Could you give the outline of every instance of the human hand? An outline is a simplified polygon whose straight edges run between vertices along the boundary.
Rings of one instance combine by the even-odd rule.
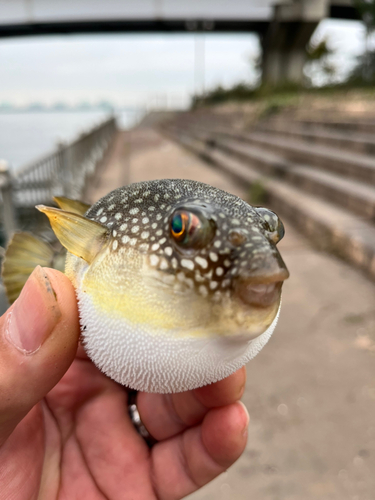
[[[0,319],[0,500],[56,500],[86,500],[106,499],[167,500],[180,499],[198,489],[228,468],[242,453],[246,445],[248,416],[242,404],[238,403],[245,386],[245,368],[225,380],[193,391],[172,395],[138,393],[137,405],[142,421],[157,442],[151,451],[135,429],[128,415],[126,389],[105,376],[91,362],[78,344],[79,334],[78,314],[74,289],[68,279],[57,271],[38,267],[30,277],[19,298]]]

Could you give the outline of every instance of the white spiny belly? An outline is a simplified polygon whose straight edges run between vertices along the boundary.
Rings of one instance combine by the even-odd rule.
[[[91,297],[78,289],[77,294],[79,302],[80,317],[83,340],[88,355],[97,367],[118,383],[140,391],[163,393],[171,393],[191,390],[220,380],[232,374],[255,356],[265,345],[274,331],[279,316],[279,312],[268,329],[254,340],[248,340],[247,336],[229,337],[222,336],[205,338],[186,335],[182,337],[176,332],[164,330],[152,331],[143,325],[132,324],[127,320],[99,309],[95,306]]]

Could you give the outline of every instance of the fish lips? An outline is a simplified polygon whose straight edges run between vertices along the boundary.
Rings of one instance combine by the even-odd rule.
[[[238,277],[234,284],[234,293],[244,304],[255,307],[263,308],[267,308],[280,301],[282,285],[285,279],[289,278],[289,273],[280,255],[278,255],[279,258],[273,259],[273,262],[268,264],[263,270],[258,270],[258,272],[246,274]]]

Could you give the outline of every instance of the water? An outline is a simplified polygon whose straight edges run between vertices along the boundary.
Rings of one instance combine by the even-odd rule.
[[[16,113],[0,113],[0,158],[8,161],[12,168],[16,169],[33,161],[54,149],[59,142],[72,140],[81,133],[91,128],[107,118],[107,113],[100,111],[86,111],[84,112],[38,112]],[[139,112],[119,112],[119,125],[123,128],[127,128],[133,125],[139,116]]]

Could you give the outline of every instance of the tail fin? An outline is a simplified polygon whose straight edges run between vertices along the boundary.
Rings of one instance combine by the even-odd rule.
[[[50,245],[35,237],[31,233],[22,232],[14,234],[6,250],[2,268],[2,276],[8,300],[11,304],[16,300],[29,276],[37,265],[48,267],[52,267],[54,255],[54,251]]]

